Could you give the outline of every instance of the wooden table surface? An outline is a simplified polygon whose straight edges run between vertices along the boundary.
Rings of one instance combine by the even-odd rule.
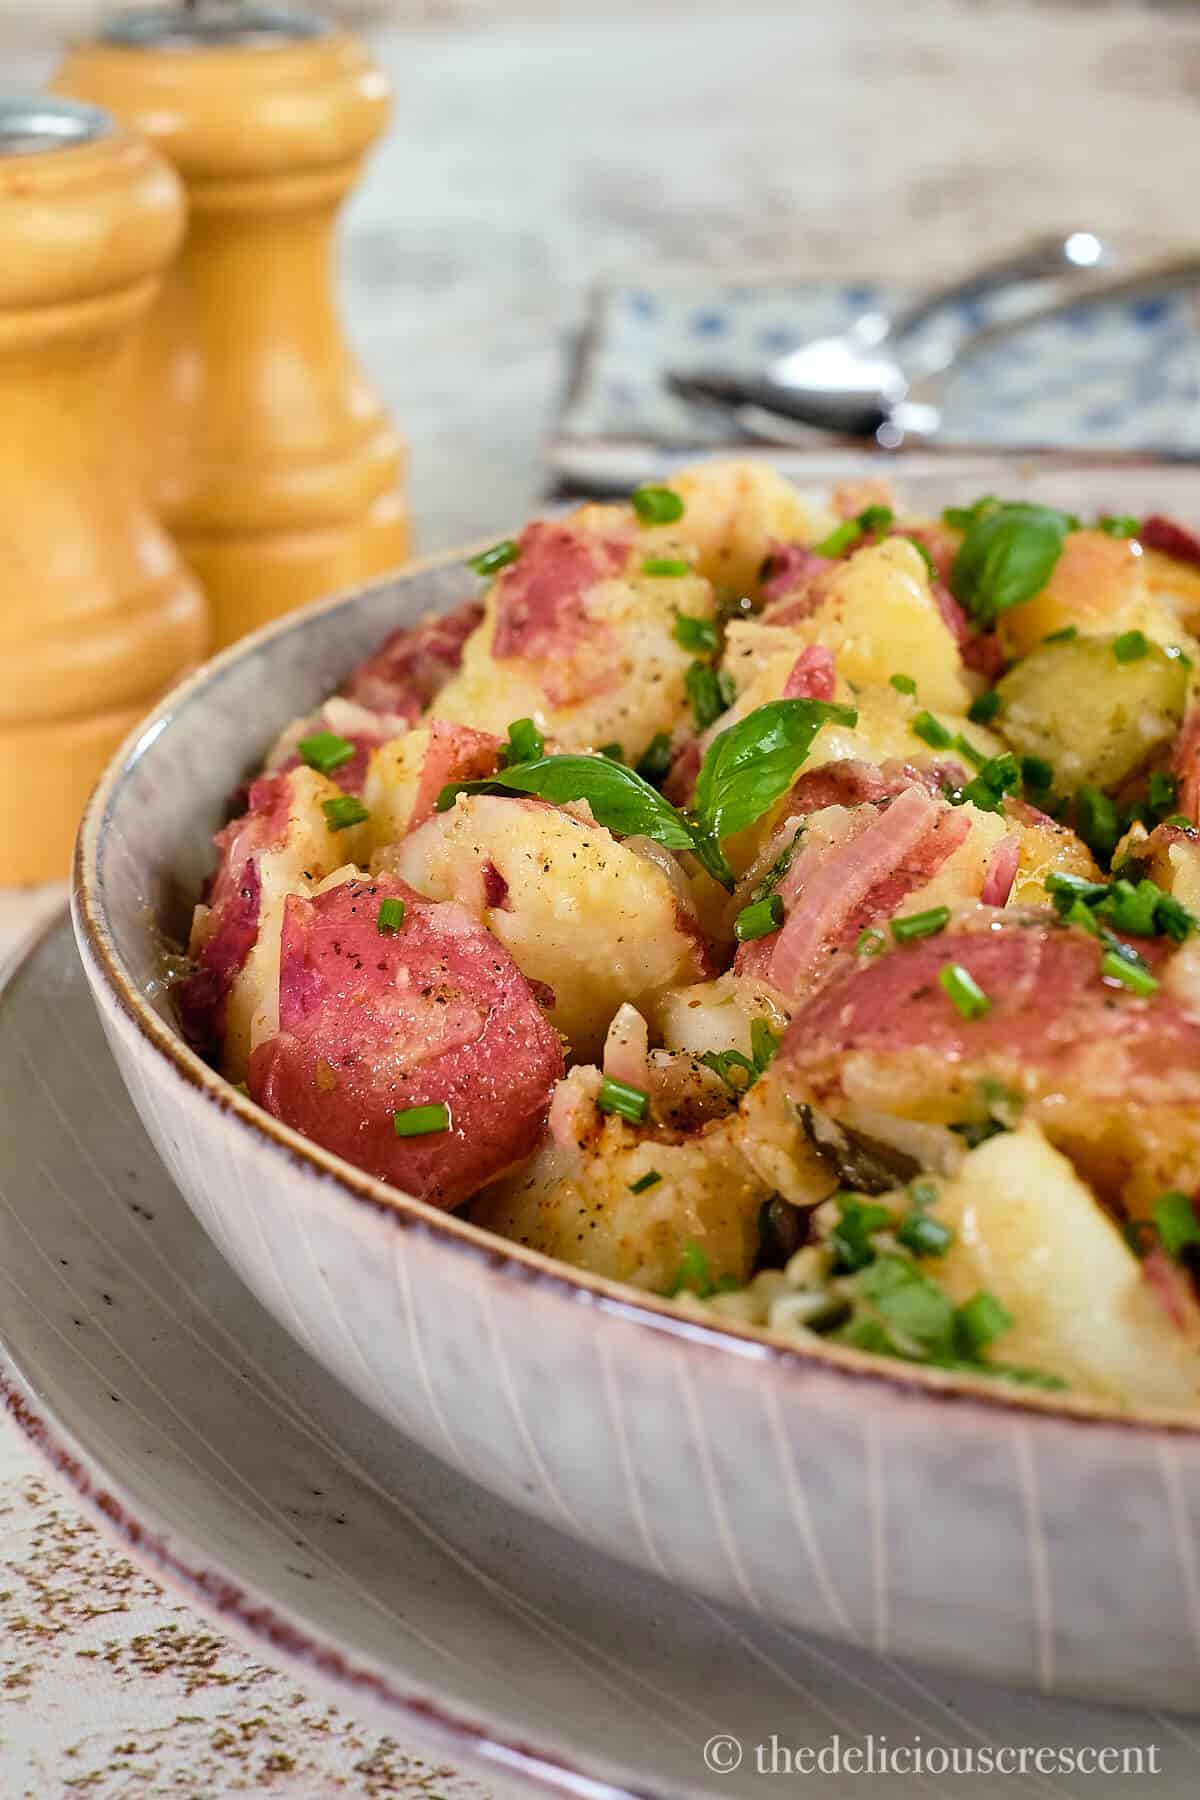
[[[1186,8],[941,0],[847,0],[739,8],[666,0],[652,10],[618,1],[596,19],[575,5],[506,17],[491,0],[464,21],[373,34],[398,93],[395,127],[348,211],[343,258],[345,307],[361,356],[411,439],[413,505],[421,549],[500,530],[517,520],[541,492],[539,451],[561,392],[564,344],[594,282],[718,271],[725,277],[879,274],[916,284],[1039,230],[1084,225],[1131,241],[1192,247],[1200,18]],[[130,1567],[50,1489],[17,1435],[0,1433],[0,1682],[0,1792],[8,1796],[269,1793],[477,1796],[493,1791],[365,1728],[252,1661]],[[0,10],[3,86],[38,86],[54,63],[49,51],[4,51]],[[0,896],[0,954],[55,896]]]

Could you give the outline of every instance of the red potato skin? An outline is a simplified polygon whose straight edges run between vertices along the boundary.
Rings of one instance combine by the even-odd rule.
[[[423,760],[412,812],[408,826],[410,833],[434,814],[437,797],[444,787],[453,782],[486,778],[496,772],[501,741],[492,734],[434,718],[430,725],[430,743]]]
[[[854,1052],[903,1060],[916,1046],[947,1063],[969,1070],[1014,1064],[1066,1091],[1085,1085],[1088,1096],[1120,1106],[1200,1101],[1200,1024],[1165,989],[1144,1000],[1101,976],[1099,944],[1086,932],[1054,923],[1040,913],[980,908],[961,926],[854,965],[823,988],[796,1013],[777,1057],[781,1072],[801,1079],[817,1097],[837,1094],[843,1060]],[[940,971],[951,962],[965,967],[992,1002],[988,1016],[965,1021],[939,985]],[[1160,968],[1166,953],[1158,944],[1139,940],[1137,948],[1152,968]]]
[[[518,659],[539,663],[545,692],[554,706],[567,706],[614,686],[621,679],[616,640],[609,626],[590,617],[585,599],[590,588],[625,571],[631,544],[624,538],[592,538],[563,525],[535,521],[526,527],[518,541],[519,557],[498,576],[495,590],[496,622],[491,654],[499,660]]]
[[[1200,567],[1200,537],[1176,521],[1164,515],[1152,515],[1143,521],[1137,535],[1144,548],[1156,550],[1189,565]]]
[[[247,810],[213,838],[221,859],[206,888],[205,899],[212,913],[211,928],[198,957],[195,969],[176,984],[173,992],[186,1038],[200,1053],[213,1062],[220,1059],[224,1030],[224,1014],[229,993],[257,939],[261,894],[258,860],[264,852],[280,848],[286,837],[291,799],[285,771],[257,779],[249,789]]]
[[[250,1095],[276,1117],[363,1170],[442,1209],[456,1206],[533,1150],[543,1131],[554,1086],[564,1073],[561,1041],[543,1015],[532,988],[499,941],[455,903],[431,903],[392,875],[348,881],[311,898],[288,897],[283,925],[280,982],[280,1033],[252,1052],[248,1076]],[[450,1108],[450,1129],[412,1138],[396,1137],[393,1113],[439,1101]],[[376,922],[381,901],[390,895],[404,902],[406,916],[396,933],[381,933]]]
[[[350,674],[340,690],[341,696],[375,712],[392,715],[413,724],[459,669],[466,640],[483,620],[483,604],[478,600],[466,600],[446,614],[430,616],[413,627],[398,630]]]

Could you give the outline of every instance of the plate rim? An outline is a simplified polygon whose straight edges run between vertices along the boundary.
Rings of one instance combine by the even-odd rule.
[[[732,1354],[770,1363],[789,1380],[824,1374],[913,1402],[949,1405],[1038,1419],[1071,1431],[1089,1427],[1165,1435],[1200,1443],[1200,1417],[1162,1409],[1132,1411],[1088,1395],[1042,1391],[890,1359],[822,1341],[810,1345],[715,1315],[710,1319],[683,1312],[668,1300],[561,1262],[438,1209],[356,1168],[267,1113],[223,1079],[147,1004],[124,965],[107,920],[101,869],[105,834],[124,781],[171,721],[239,663],[315,620],[356,605],[367,596],[461,563],[496,540],[490,536],[419,559],[369,583],[351,587],[269,622],[211,657],[167,692],[118,747],[89,798],[76,839],[71,880],[71,910],[77,944],[88,975],[88,964],[151,1053],[233,1125],[284,1156],[341,1201],[365,1206],[395,1229],[422,1230],[456,1253],[467,1255],[503,1279],[540,1286],[569,1301],[616,1314],[650,1332],[723,1356]],[[969,453],[970,465],[1121,471],[1132,465],[1171,467],[1168,460],[1141,452],[985,451]],[[869,452],[822,449],[805,454],[823,480],[840,460],[861,464]],[[901,476],[906,461],[918,464],[930,453],[896,451],[883,460]],[[947,465],[959,453],[946,450]]]
[[[249,1582],[227,1576],[190,1535],[153,1518],[153,1509],[132,1497],[125,1483],[60,1420],[10,1346],[0,1320],[0,1408],[11,1430],[19,1432],[57,1488],[75,1503],[106,1540],[274,1669],[287,1668],[299,1679],[329,1685],[346,1705],[362,1698],[391,1718],[403,1718],[426,1746],[437,1746],[499,1780],[514,1779],[533,1789],[573,1800],[660,1800],[660,1791],[637,1783],[628,1770],[617,1783],[520,1734],[498,1736],[497,1727],[414,1688],[404,1689],[379,1667]],[[71,924],[66,902],[30,933],[0,969],[0,1010],[13,1006],[12,991],[50,939]],[[88,987],[79,958],[84,995]],[[149,1153],[162,1164],[148,1138]]]

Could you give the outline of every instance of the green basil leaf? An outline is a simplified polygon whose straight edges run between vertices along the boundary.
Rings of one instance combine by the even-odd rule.
[[[1047,585],[1062,551],[1064,540],[1073,523],[1069,516],[1047,507],[1021,502],[995,507],[969,524],[951,571],[951,590],[980,628],[992,627],[999,614],[1032,598]]]
[[[442,789],[435,806],[438,811],[448,810],[459,793],[531,794],[558,805],[585,799],[598,823],[623,836],[642,834],[670,849],[694,850],[696,836],[680,812],[631,768],[603,756],[553,755],[504,770],[502,779],[453,783]]]
[[[701,832],[718,840],[734,835],[756,821],[788,789],[821,727],[832,720],[851,728],[858,720],[855,710],[829,702],[806,699],[783,699],[762,705],[719,734],[709,747],[698,776],[694,810]]]

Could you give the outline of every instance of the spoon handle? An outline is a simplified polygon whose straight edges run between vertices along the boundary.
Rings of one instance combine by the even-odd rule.
[[[875,342],[893,344],[915,334],[942,312],[949,313],[1008,288],[1036,282],[1063,280],[1076,284],[1093,272],[1113,266],[1116,252],[1094,233],[1078,230],[1065,236],[1050,236],[1039,240],[1019,251],[982,265],[950,283],[926,293],[893,316]],[[971,336],[974,328],[964,323],[954,329],[958,338]]]

